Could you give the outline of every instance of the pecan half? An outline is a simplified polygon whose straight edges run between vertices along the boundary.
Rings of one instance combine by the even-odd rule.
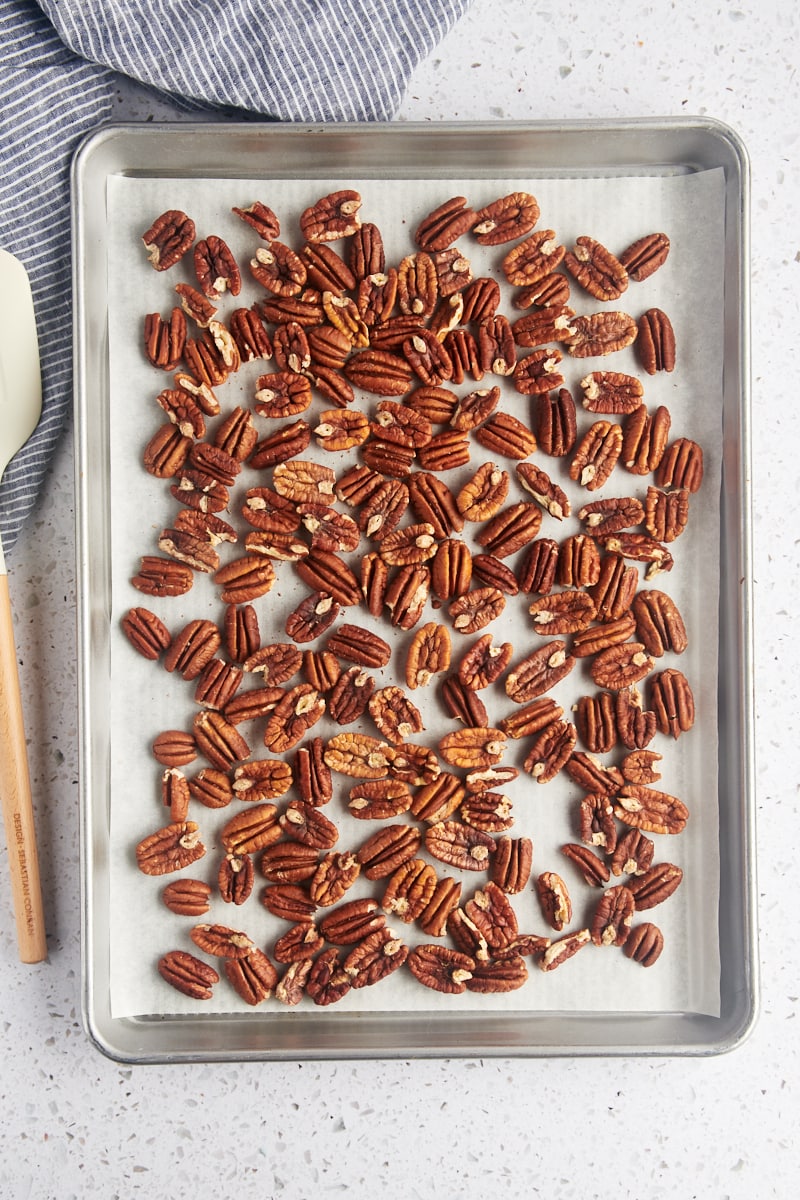
[[[591,491],[598,489],[608,480],[622,452],[623,432],[620,425],[606,421],[598,421],[593,424],[580,441],[569,468],[569,477]]]
[[[202,915],[209,910],[211,893],[212,889],[205,881],[190,879],[180,879],[171,882],[163,890],[161,896],[163,902],[170,911],[183,915],[197,917]]]
[[[660,371],[673,372],[676,361],[676,349],[674,332],[670,319],[661,309],[651,308],[639,318],[637,348],[640,361],[647,374],[654,375]]]
[[[436,886],[436,874],[433,868],[421,858],[412,858],[400,865],[390,876],[381,902],[383,910],[390,916],[395,916],[405,923],[410,923],[418,919],[430,902]]]
[[[566,343],[569,354],[577,358],[582,358],[608,355],[631,345],[637,337],[637,322],[625,312],[608,312],[605,311],[585,316],[575,316],[571,323],[572,334]]]
[[[628,287],[628,273],[625,267],[608,249],[595,239],[584,235],[577,237],[574,250],[565,254],[564,265],[582,287],[594,297],[602,301],[611,301],[619,298]]]
[[[562,878],[554,872],[544,872],[537,877],[536,884],[536,889],[543,915],[548,924],[555,930],[559,932],[572,920],[572,904],[567,887]]]
[[[475,967],[475,961],[468,955],[436,943],[416,946],[408,955],[407,964],[411,972],[418,981],[430,989],[449,994],[462,994],[466,989],[466,984],[472,977]]]
[[[635,828],[648,832],[676,834],[682,831],[686,824],[689,814],[687,807],[681,800],[669,794],[642,785],[628,784],[614,799],[614,813],[623,822]]]
[[[427,686],[437,674],[448,670],[450,665],[451,647],[450,636],[446,627],[437,622],[428,622],[415,632],[407,650],[405,668],[405,682],[410,689]]]
[[[626,268],[629,278],[641,283],[663,265],[667,258],[670,250],[670,241],[667,235],[661,232],[649,234],[637,239],[627,247],[619,256],[620,263]]]
[[[479,244],[491,246],[501,244],[523,236],[531,231],[535,226],[540,214],[540,207],[535,197],[529,193],[518,191],[496,199],[475,213],[472,232]]]
[[[506,254],[501,263],[501,268],[508,282],[513,285],[529,286],[549,275],[563,260],[565,253],[565,247],[559,244],[554,231],[546,228],[537,232],[518,244]]]
[[[624,885],[616,885],[605,889],[599,901],[591,925],[591,939],[596,946],[623,946],[629,934],[635,908],[633,893]]]
[[[649,922],[644,922],[631,930],[623,948],[623,953],[629,958],[639,963],[644,967],[650,967],[657,961],[663,949],[664,941],[663,935],[658,927]]]
[[[661,488],[685,488],[691,493],[698,491],[701,485],[703,476],[703,449],[692,439],[680,438],[667,447],[656,474],[656,483]]]
[[[326,242],[352,236],[357,232],[360,226],[359,212],[362,201],[359,193],[351,189],[339,189],[322,197],[302,212],[299,221],[302,234],[310,243]]]
[[[435,858],[459,869],[468,870],[486,870],[496,849],[495,841],[491,836],[476,828],[453,821],[444,821],[431,826],[425,831],[424,839],[425,849]]]
[[[312,963],[305,985],[305,993],[317,1006],[327,1006],[340,1000],[345,996],[352,986],[351,978],[344,969],[335,947],[322,952]]]
[[[625,832],[619,839],[610,861],[610,868],[613,875],[618,878],[622,874],[637,876],[644,874],[651,866],[655,848],[653,841],[646,836],[641,830],[634,828]]]
[[[548,782],[556,776],[572,754],[577,738],[576,728],[571,722],[553,721],[539,734],[524,760],[523,769],[540,784]]]
[[[645,475],[657,470],[667,445],[671,421],[670,413],[666,407],[660,406],[652,413],[648,413],[643,404],[629,415],[625,423],[621,456],[623,463],[628,470],[637,475]]]
[[[628,414],[639,408],[642,403],[644,390],[642,384],[636,377],[619,372],[595,371],[584,377],[579,383],[584,394],[582,405],[587,411],[604,414]]]
[[[218,983],[220,977],[214,968],[185,951],[173,950],[162,956],[158,961],[157,968],[163,979],[178,991],[196,1000],[208,1000],[212,998],[214,985]]]
[[[571,671],[575,662],[574,658],[567,653],[566,644],[556,638],[538,648],[519,662],[505,678],[505,692],[514,702],[522,703],[532,700],[548,691]]]
[[[674,599],[658,589],[646,589],[637,593],[632,604],[632,614],[636,623],[636,634],[650,656],[659,657],[670,650],[680,654],[687,648],[688,638],[683,620]]]
[[[628,642],[611,646],[597,654],[590,666],[590,672],[593,680],[598,687],[614,691],[629,687],[645,677],[653,669],[653,661],[642,644],[637,642]]]
[[[653,676],[650,686],[650,705],[655,714],[656,726],[660,732],[675,739],[693,727],[695,718],[695,706],[693,694],[688,681],[681,671],[674,668],[669,668]]]
[[[575,955],[578,951],[591,942],[591,935],[589,929],[583,929],[574,933],[569,934],[549,944],[544,951],[539,961],[540,968],[545,972],[555,969],[563,963]]]
[[[155,270],[164,271],[175,265],[187,252],[192,246],[195,236],[195,223],[186,213],[177,209],[171,209],[162,213],[141,237],[150,262]]]
[[[194,249],[194,267],[198,283],[203,294],[213,300],[228,292],[233,296],[238,295],[241,289],[241,279],[239,270],[234,257],[226,242],[217,236],[212,235],[197,242]]]
[[[376,984],[401,967],[406,961],[410,948],[386,928],[374,932],[353,948],[344,960],[344,971],[350,977],[353,989]]]
[[[527,885],[531,872],[533,849],[532,841],[527,837],[513,838],[503,834],[496,841],[496,851],[492,859],[490,870],[490,879],[507,894],[517,894],[523,891]]]
[[[169,649],[172,640],[171,635],[165,624],[151,611],[142,607],[134,607],[129,610],[121,620],[121,627],[132,646],[145,658],[151,661],[157,660],[164,651]]]
[[[357,852],[357,859],[367,879],[376,880],[388,877],[405,863],[416,857],[422,837],[420,831],[406,825],[390,825],[379,830],[364,842]]]

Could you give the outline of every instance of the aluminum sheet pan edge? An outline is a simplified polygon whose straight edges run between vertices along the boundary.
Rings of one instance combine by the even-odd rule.
[[[748,469],[747,160],[734,135],[711,121],[537,125],[337,127],[305,130],[282,127],[217,127],[110,127],[87,141],[75,159],[76,433],[78,440],[78,534],[80,579],[85,1021],[92,1038],[111,1057],[134,1061],[229,1058],[601,1053],[712,1053],[737,1045],[752,1025],[756,1004],[751,736]],[[723,513],[721,641],[720,711],[725,714],[725,740],[720,753],[720,791],[732,798],[720,830],[723,871],[721,882],[722,1013],[718,1019],[688,1014],[510,1014],[490,1023],[463,1015],[457,1022],[363,1015],[356,1018],[281,1013],[280,1021],[233,1017],[114,1020],[108,1013],[108,930],[101,898],[107,878],[107,745],[93,718],[110,684],[105,672],[108,630],[98,618],[98,595],[110,613],[106,565],[95,549],[107,536],[101,484],[86,467],[105,458],[104,410],[107,386],[102,269],[105,185],[109,173],[260,175],[268,152],[277,152],[284,172],[299,170],[307,177],[375,173],[438,177],[466,174],[476,156],[488,174],[513,176],[555,173],[677,173],[722,166],[726,175],[725,468],[721,498]]]

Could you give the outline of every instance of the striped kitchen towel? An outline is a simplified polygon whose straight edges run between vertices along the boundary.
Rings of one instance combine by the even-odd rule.
[[[69,171],[73,152],[84,133],[111,118],[115,86],[122,73],[174,100],[176,117],[191,108],[228,119],[247,116],[310,122],[389,120],[397,110],[412,72],[467,10],[472,0],[40,0],[0,0],[0,246],[19,257],[30,274],[38,323],[43,382],[43,416],[35,434],[7,468],[0,491],[0,534],[6,551],[12,547],[38,493],[71,405],[71,293]]]

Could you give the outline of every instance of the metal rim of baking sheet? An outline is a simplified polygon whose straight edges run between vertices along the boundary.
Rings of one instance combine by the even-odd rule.
[[[229,124],[219,124],[107,125],[87,137],[77,149],[72,168],[77,557],[79,640],[83,1022],[90,1040],[113,1060],[133,1063],[198,1061],[420,1057],[648,1056],[715,1055],[739,1047],[753,1029],[758,1011],[753,734],[750,468],[749,249],[749,162],[746,149],[733,129],[715,120],[690,118],[568,122],[333,125]],[[106,181],[113,174],[268,177],[402,177],[447,178],[457,162],[461,174],[504,177],[683,172],[722,168],[725,176],[725,284],[723,405],[724,461],[721,493],[720,714],[719,792],[726,818],[720,821],[720,893],[721,1011],[719,1017],[685,1013],[561,1013],[461,1014],[457,1021],[390,1014],[281,1013],[280,1022],[257,1014],[114,1018],[110,1009],[107,907],[98,902],[108,885],[108,747],[90,718],[108,686],[110,583],[108,563],[95,550],[109,543],[107,479],[87,468],[101,460],[107,443],[108,375],[103,237]]]

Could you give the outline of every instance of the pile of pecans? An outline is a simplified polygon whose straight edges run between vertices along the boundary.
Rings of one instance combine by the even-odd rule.
[[[681,799],[659,789],[657,737],[677,739],[695,723],[692,687],[677,666],[655,667],[687,647],[686,630],[676,602],[651,582],[674,565],[672,546],[683,532],[703,473],[702,449],[686,435],[672,439],[668,408],[647,409],[642,379],[615,369],[591,369],[573,395],[563,373],[570,359],[603,359],[632,345],[646,377],[676,367],[675,336],[666,312],[652,308],[635,317],[609,306],[664,264],[671,246],[663,233],[644,235],[617,255],[588,235],[567,249],[551,229],[538,229],[540,206],[529,192],[513,192],[476,211],[456,196],[421,217],[403,261],[388,265],[378,225],[360,221],[360,193],[341,189],[318,199],[300,215],[296,249],[282,241],[279,217],[261,201],[232,211],[259,237],[243,280],[240,265],[221,236],[197,237],[193,220],[180,210],[162,212],[142,239],[155,271],[184,270],[171,311],[144,318],[144,351],[150,363],[173,376],[155,398],[166,417],[144,449],[144,468],[167,486],[176,510],[131,580],[149,602],[188,594],[200,573],[214,584],[220,608],[173,629],[149,607],[131,608],[121,628],[137,652],[188,683],[197,710],[190,728],[165,729],[152,745],[169,820],[135,847],[138,867],[149,876],[174,876],[161,893],[166,908],[190,920],[191,948],[164,953],[157,966],[166,982],[196,1000],[209,999],[220,979],[214,960],[243,1001],[329,1004],[404,967],[425,987],[448,993],[504,993],[525,984],[529,961],[550,972],[587,945],[618,947],[644,967],[656,962],[664,943],[658,926],[635,918],[671,897],[682,880],[681,868],[656,858],[653,835],[680,834],[690,814]],[[521,774],[542,785],[564,772],[574,784],[573,840],[562,846],[564,867],[533,874],[532,839],[513,835],[514,807],[503,791]],[[202,921],[217,899],[239,908],[252,898],[286,926],[268,948],[240,929]],[[304,588],[279,641],[261,639],[272,588],[284,573]],[[218,394],[247,363],[263,364],[248,405],[225,405]],[[533,888],[546,932],[521,930],[511,897]],[[475,278],[463,244],[469,240],[498,250],[495,271]],[[421,697],[432,693],[449,731],[428,743]],[[369,826],[357,845],[341,846],[336,806]],[[512,603],[528,613],[524,648],[502,640]],[[201,810],[232,809],[211,848],[204,843]],[[574,670],[583,692],[568,713],[551,693]],[[210,849],[215,855],[213,884],[190,873]],[[249,307],[233,307],[246,281],[259,295]],[[558,539],[557,524],[573,515],[580,531]],[[581,887],[592,897],[573,921],[573,904]],[[573,294],[604,306],[580,315]],[[499,312],[504,293],[519,316]],[[567,488],[583,498],[574,515]]]

